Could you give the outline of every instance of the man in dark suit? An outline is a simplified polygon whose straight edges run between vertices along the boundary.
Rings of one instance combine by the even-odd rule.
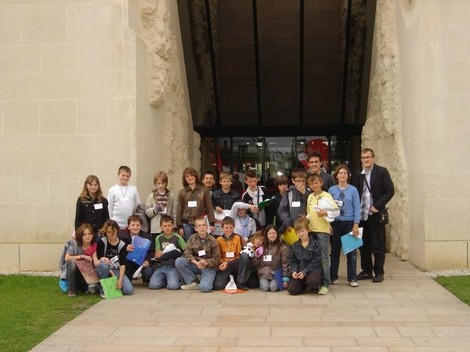
[[[372,279],[374,283],[381,283],[384,279],[385,245],[385,224],[380,223],[380,211],[385,209],[386,205],[394,195],[394,185],[387,169],[374,163],[375,154],[372,149],[366,148],[361,151],[361,159],[363,170],[355,176],[354,184],[358,190],[361,200],[361,221],[360,226],[363,227],[363,246],[360,247],[362,272],[357,277],[358,280]],[[372,253],[374,256],[374,264],[372,260]]]

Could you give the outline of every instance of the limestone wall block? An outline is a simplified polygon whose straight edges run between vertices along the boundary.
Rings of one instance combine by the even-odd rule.
[[[76,100],[45,100],[40,102],[40,132],[45,135],[54,134],[72,134],[76,133]]]
[[[121,0],[112,0],[110,1],[77,1],[67,4],[67,41],[72,42],[89,42],[112,41],[121,41],[123,37]]]
[[[0,199],[2,199],[2,202],[6,204],[11,203],[20,203],[20,180],[16,177],[0,177]]]
[[[109,114],[108,110],[109,100],[105,99],[81,99],[77,101],[77,134],[105,134],[109,132],[108,119]]]
[[[40,46],[41,50],[41,71],[61,71],[76,70],[78,66],[78,44],[74,43],[58,43],[56,44],[47,44]]]
[[[65,205],[70,203],[75,204],[73,201],[78,197],[82,189],[84,178],[80,177],[67,177],[50,177],[49,180],[50,187],[49,188],[49,197],[50,203],[57,204],[61,204]],[[76,195],[76,197],[73,196]]]
[[[109,104],[108,108],[109,114],[109,132],[112,134],[118,134],[135,133],[134,119],[136,112],[136,103],[135,99],[118,98],[116,99],[108,100]]]
[[[23,175],[30,175],[41,176],[58,175],[62,174],[62,157],[63,153],[62,148],[62,137],[58,135],[53,136],[49,135],[50,136],[42,136],[30,138],[27,145],[23,146],[27,151],[31,153],[31,161],[24,161],[24,165],[30,165],[31,173],[23,173]]]
[[[59,257],[63,250],[64,243],[29,243],[27,244],[20,244],[19,254],[20,268],[18,268],[22,271],[59,271]]]
[[[31,162],[32,161],[33,149],[31,147],[30,140],[37,137],[32,137],[28,138],[28,141],[19,139],[18,136],[2,136],[0,139],[0,159],[2,162],[0,169],[0,176],[12,176],[10,177],[28,176],[32,176],[33,168]]]
[[[65,42],[66,38],[66,23],[67,19],[66,14],[66,4],[54,4],[50,3],[48,4],[30,5],[22,7],[21,29],[21,41],[25,44],[39,44],[50,43]]]
[[[33,242],[34,238],[33,223],[34,225],[33,208],[33,204],[0,204],[0,223],[2,224],[1,235],[1,244],[10,243]]]
[[[96,166],[95,168],[97,176],[102,175],[108,175],[111,173],[117,177],[117,170],[120,165],[126,165],[132,168],[135,164],[132,151],[135,150],[135,144],[133,136],[130,134],[119,134],[103,136],[96,139],[96,150],[100,152],[96,152]],[[111,185],[111,186],[117,183],[117,178],[115,178]]]
[[[50,203],[46,204],[34,204],[34,242],[39,243],[53,243],[62,242],[63,234],[71,235],[70,228],[70,224],[73,224],[73,219],[67,218],[67,209],[64,204],[55,204]]]
[[[39,103],[35,101],[12,101],[3,103],[3,134],[8,135],[35,135],[39,134]]]
[[[118,70],[123,68],[122,62],[123,56],[123,47],[121,42],[87,42],[79,44],[79,69],[84,70]]]
[[[101,153],[101,151],[96,148],[96,140],[102,137],[101,136],[97,137],[89,134],[83,135],[62,136],[59,157],[61,161],[61,173],[58,175],[67,175],[71,176],[87,174],[92,172],[96,165],[96,154]]]
[[[21,21],[17,20],[21,17],[21,8],[17,6],[3,6],[0,12],[0,45],[15,45],[20,44],[21,38]]]
[[[448,269],[460,269],[467,268],[468,260],[468,241],[455,241],[445,240],[443,241],[426,241],[425,243],[426,259],[425,270],[430,271]]]
[[[19,256],[20,244],[0,244],[0,266],[1,270],[8,271],[19,271]]]
[[[90,70],[82,71],[71,71],[67,73],[70,93],[69,95],[81,99],[103,99],[126,98],[135,96],[135,75],[133,72],[126,70],[116,70],[112,71],[108,70]]]
[[[30,83],[31,87],[31,98],[34,99],[44,100],[45,99],[66,99],[71,98],[71,93],[70,87],[68,83],[67,74],[65,71],[59,72],[54,72],[50,71],[46,72],[33,73],[29,74]],[[23,99],[27,98],[29,96],[23,96]]]
[[[0,100],[25,100],[30,99],[30,74],[25,73],[11,72],[0,72],[0,82],[3,82],[0,85]]]
[[[29,177],[25,177],[21,178],[21,203],[38,203],[45,204],[49,202],[49,181],[48,177],[36,177],[33,176]]]
[[[32,72],[40,70],[41,60],[41,50],[39,46],[11,46],[3,47],[0,51],[0,71],[7,72]]]

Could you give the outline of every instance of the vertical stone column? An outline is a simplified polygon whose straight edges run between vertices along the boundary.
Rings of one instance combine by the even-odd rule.
[[[400,75],[400,64],[397,31],[397,16],[396,1],[378,0],[377,5],[373,44],[375,56],[372,61],[372,65],[367,120],[362,132],[362,147],[372,148],[376,154],[377,163],[388,168],[395,185],[395,196],[389,204],[390,223],[387,227],[387,234],[388,250],[405,260],[408,259],[409,226],[408,219],[408,173],[402,139],[401,122]]]

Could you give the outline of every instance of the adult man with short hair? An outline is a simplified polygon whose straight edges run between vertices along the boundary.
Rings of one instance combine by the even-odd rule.
[[[322,153],[315,151],[310,153],[308,157],[307,162],[309,167],[308,174],[319,174],[323,181],[322,189],[327,192],[329,188],[335,184],[333,178],[329,173],[325,172],[321,169],[322,165]]]
[[[364,148],[361,153],[361,160],[363,168],[362,172],[357,173],[354,180],[354,184],[358,190],[361,201],[361,219],[360,226],[363,227],[363,246],[360,247],[362,272],[357,277],[358,280],[372,279],[374,283],[381,283],[384,279],[385,245],[385,224],[380,222],[380,212],[386,209],[386,204],[390,201],[394,194],[394,186],[387,168],[375,164],[375,154],[373,150],[369,148]],[[372,260],[372,253],[374,256],[374,264]],[[373,271],[375,276],[371,276]]]

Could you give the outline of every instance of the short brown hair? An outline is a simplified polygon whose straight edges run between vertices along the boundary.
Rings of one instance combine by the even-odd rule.
[[[227,224],[231,224],[231,225],[235,226],[235,222],[234,219],[228,216],[227,216],[221,221],[221,225],[222,227]]]
[[[307,180],[307,184],[308,184],[316,180],[319,180],[322,184],[323,182],[323,180],[319,174],[310,174]]]
[[[314,151],[308,154],[308,158],[307,161],[311,160],[309,159],[316,157],[314,158],[319,158],[319,161],[322,162],[322,155],[321,153],[317,151]]]
[[[132,174],[131,171],[130,167],[123,165],[121,165],[118,170],[118,175],[123,171],[128,173],[131,174]]]
[[[232,175],[228,172],[224,172],[220,173],[219,177],[219,181],[221,181],[223,179],[227,179],[231,181],[233,181],[233,179]]]
[[[255,170],[248,170],[245,175],[245,179],[248,178],[258,178],[257,174]]]
[[[158,180],[160,180],[166,184],[168,184],[168,176],[166,172],[164,171],[158,171],[154,176],[153,180],[154,186]]]
[[[127,220],[127,224],[130,225],[131,222],[136,221],[138,221],[142,226],[142,218],[138,215],[134,215],[136,214],[129,216]]]
[[[334,174],[333,172],[333,177],[336,183],[338,183],[338,181],[337,177],[340,170],[344,169],[346,170],[348,174],[348,180],[347,178],[348,183],[351,177],[351,173],[350,170],[347,165],[343,164],[339,164],[335,169]]]
[[[191,167],[188,167],[184,169],[182,177],[182,182],[184,187],[188,187],[189,186],[185,178],[185,176],[189,174],[190,175],[194,176],[196,179],[196,184],[200,184],[200,181],[198,173],[195,169]]]
[[[292,171],[291,179],[295,179],[299,177],[306,179],[307,177],[307,173],[304,168],[297,168]]]
[[[75,232],[75,239],[78,245],[81,246],[83,245],[83,241],[82,241],[85,230],[87,229],[92,233],[93,237],[91,244],[96,242],[96,235],[94,232],[92,225],[87,223],[83,223]]]
[[[164,214],[162,214],[160,220],[160,225],[162,225],[164,223],[171,222],[173,225],[174,221],[173,219],[170,215]]]
[[[309,220],[306,218],[299,218],[295,220],[293,226],[294,230],[296,231],[304,229],[308,231],[309,231]]]

